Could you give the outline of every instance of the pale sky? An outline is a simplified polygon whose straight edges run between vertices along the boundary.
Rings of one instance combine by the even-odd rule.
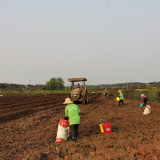
[[[60,77],[64,80],[65,85],[69,85],[68,78],[73,78],[84,77],[88,79],[86,84],[90,85],[122,83],[129,82],[142,82],[146,83],[155,81],[156,82],[160,81],[160,0],[0,0],[0,83],[33,84],[45,84],[51,77]]]

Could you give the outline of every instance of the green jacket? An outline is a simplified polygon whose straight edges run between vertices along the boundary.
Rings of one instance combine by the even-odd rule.
[[[80,110],[78,106],[77,105],[73,103],[74,104],[68,104],[65,109],[65,116],[68,116],[69,118],[69,125],[79,124],[80,122],[80,118],[79,113],[80,115]]]
[[[121,91],[119,95],[120,99],[120,100],[124,100],[123,93]]]

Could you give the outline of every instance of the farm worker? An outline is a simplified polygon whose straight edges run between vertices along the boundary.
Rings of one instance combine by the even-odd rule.
[[[78,82],[77,88],[80,88],[80,84]]]
[[[123,106],[124,105],[123,101],[124,99],[123,94],[121,90],[118,91],[120,100],[119,102],[119,106],[121,105],[121,101]]]
[[[78,106],[79,105],[74,104],[71,100],[70,98],[66,98],[64,103],[62,104],[67,104],[67,106],[65,108],[65,119],[69,118],[69,131],[70,135],[69,139],[71,140],[70,142],[76,141],[78,138],[78,130],[80,122],[80,110]]]
[[[141,97],[143,105],[146,106],[147,102],[148,99],[146,98],[148,97],[143,94],[141,94]]]
[[[107,98],[107,92],[105,88],[104,96],[105,94],[105,98]]]

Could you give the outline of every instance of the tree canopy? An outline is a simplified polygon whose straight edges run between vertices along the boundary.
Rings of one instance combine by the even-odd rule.
[[[52,78],[48,81],[46,83],[44,87],[45,90],[61,90],[65,88],[63,79],[59,77],[57,78]]]

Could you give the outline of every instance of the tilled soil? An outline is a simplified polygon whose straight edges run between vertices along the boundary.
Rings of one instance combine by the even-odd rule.
[[[119,108],[118,103],[115,99],[105,99],[103,94],[95,93],[89,95],[91,101],[88,105],[78,104],[81,111],[81,122],[79,128],[79,141],[70,143],[67,141],[58,143],[55,143],[59,119],[64,118],[64,110],[66,105],[62,104],[67,96],[68,98],[70,94],[54,94],[46,95],[24,96],[20,96],[0,97],[0,160],[34,160],[86,160],[143,160],[160,160],[160,104],[152,102],[147,103],[151,106],[151,115],[143,116],[144,107],[139,107],[140,101],[124,100],[124,105]],[[112,124],[112,134],[103,134],[100,130],[99,124],[108,122]]]

